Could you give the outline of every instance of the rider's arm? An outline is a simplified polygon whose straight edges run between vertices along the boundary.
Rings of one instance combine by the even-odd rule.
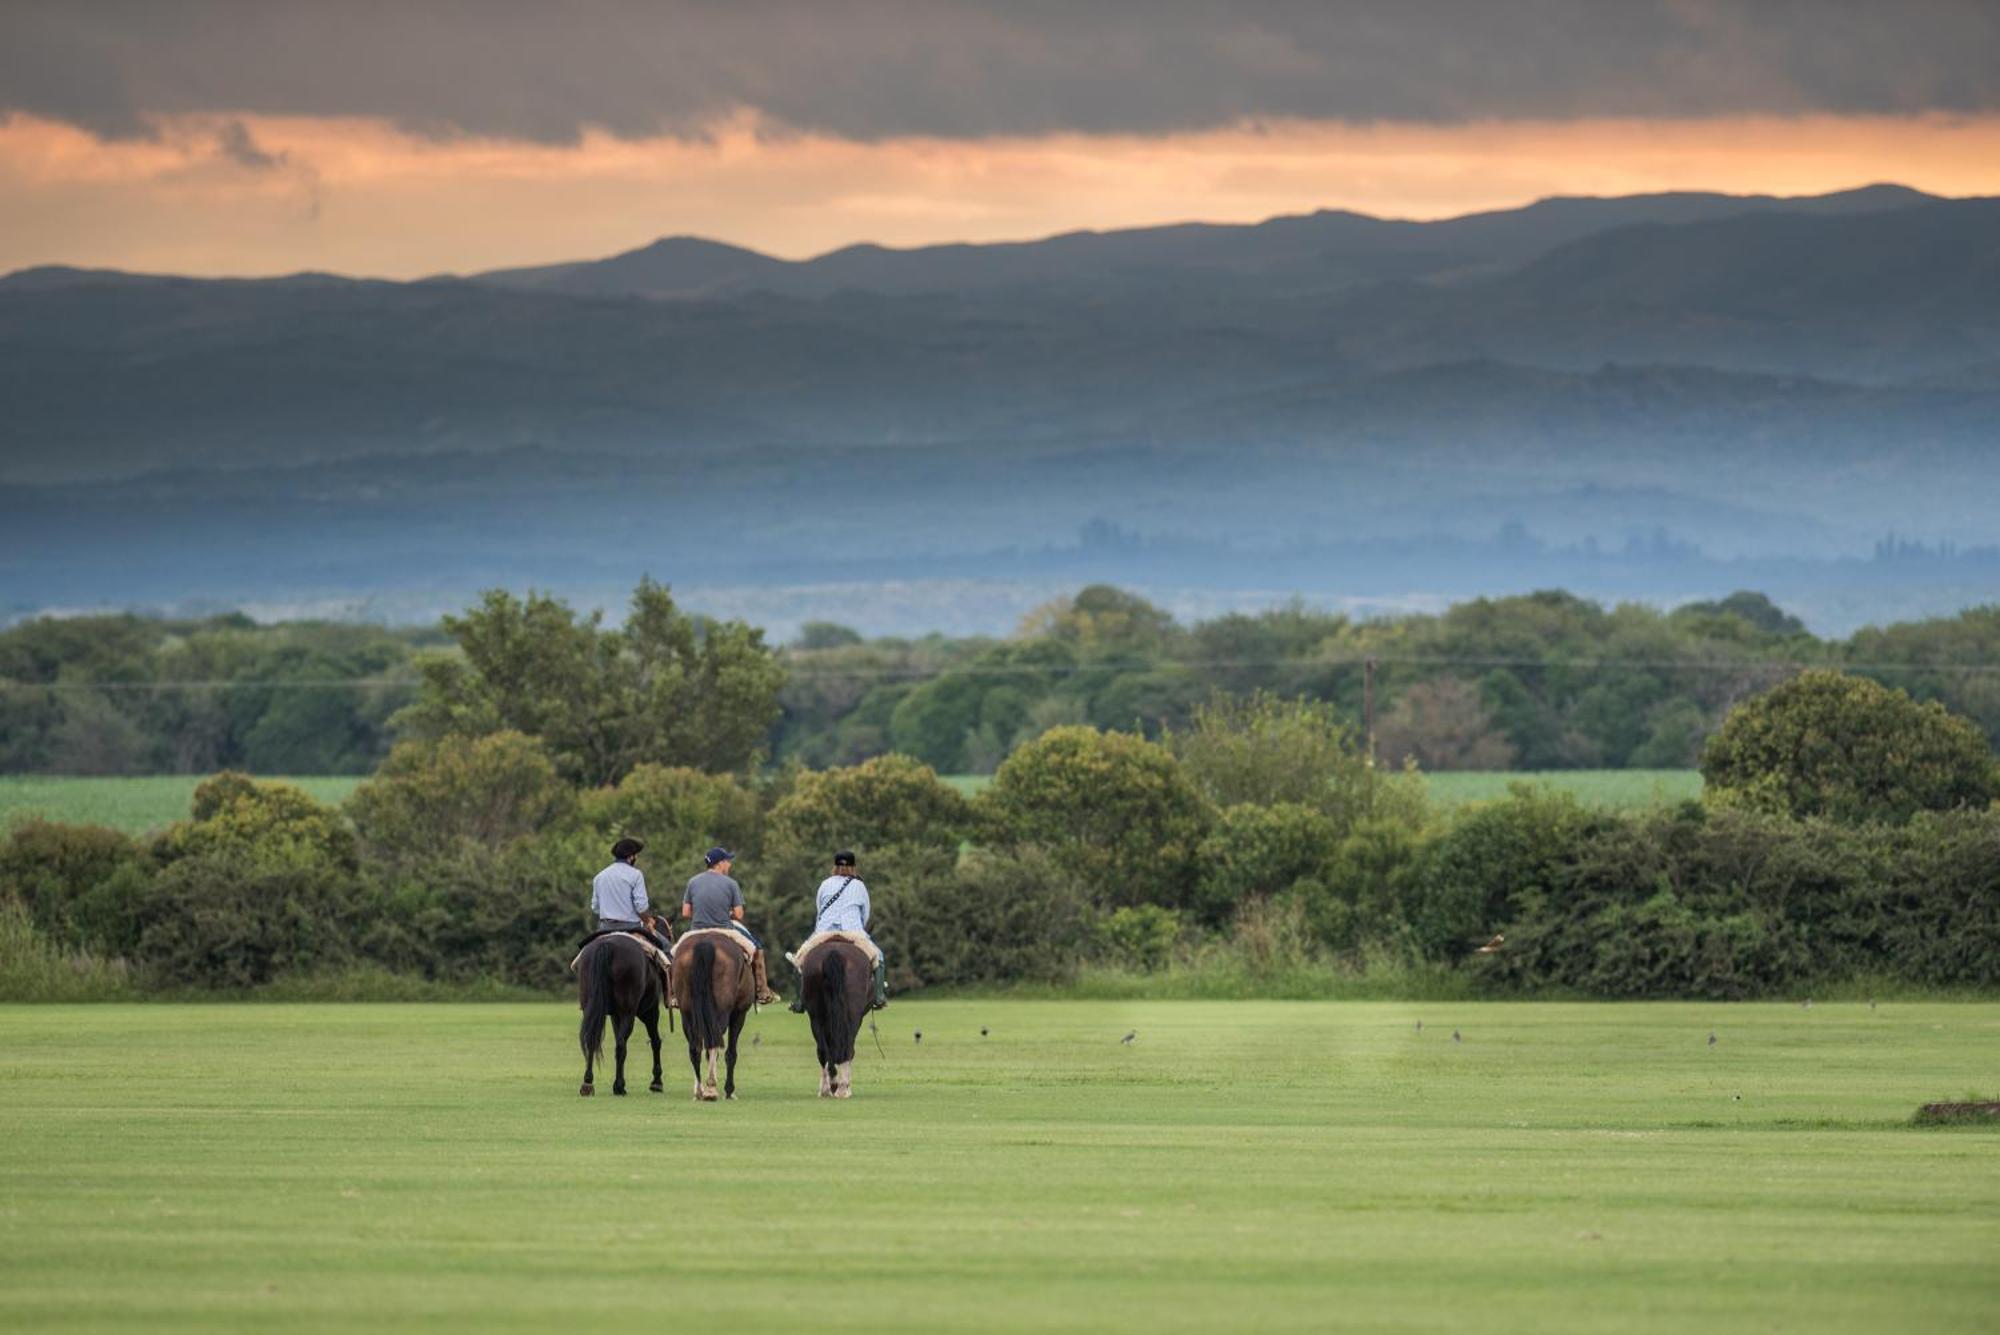
[[[731,919],[737,921],[742,921],[744,916],[744,910],[742,906],[738,905],[731,908]]]
[[[692,908],[691,903],[684,901],[681,906],[681,910],[680,915],[682,919],[691,919],[692,915]]]

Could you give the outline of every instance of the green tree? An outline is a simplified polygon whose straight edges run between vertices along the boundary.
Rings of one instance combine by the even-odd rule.
[[[1213,810],[1166,747],[1123,733],[1102,733],[1087,727],[1059,727],[1017,749],[1000,767],[991,785],[976,800],[989,829],[1004,843],[1041,846],[1074,869],[1100,903],[1113,906],[1151,903],[1177,908],[1199,897],[1197,851],[1214,820]]]
[[[785,673],[757,630],[737,622],[700,622],[681,613],[665,587],[642,579],[622,629],[604,629],[598,612],[580,619],[563,601],[534,593],[522,601],[503,591],[489,591],[478,608],[443,622],[461,649],[458,657],[435,655],[419,660],[420,698],[396,720],[411,736],[426,738],[513,730],[541,739],[565,778],[592,786],[614,783],[645,760],[719,772],[745,770],[759,760],[778,712],[777,698]]]
[[[1919,811],[1986,805],[2000,795],[2000,776],[1993,753],[1978,727],[1934,702],[1918,703],[1903,691],[1831,670],[1807,671],[1733,710],[1704,750],[1701,767],[1707,790],[1720,800],[1798,816],[1822,816],[1848,823],[1876,821],[1902,823]]]
[[[1218,696],[1196,710],[1189,728],[1165,739],[1197,788],[1218,807],[1254,804],[1296,803],[1327,813],[1340,834],[1365,815],[1393,816],[1420,824],[1425,800],[1421,780],[1410,774],[1379,771],[1367,758],[1359,737],[1331,705],[1307,700],[1288,700],[1257,693],[1245,698]]]
[[[552,828],[572,812],[575,799],[538,741],[513,731],[476,737],[450,736],[427,742],[400,743],[370,779],[357,787],[345,804],[366,851],[374,860],[387,864],[413,864],[467,844],[495,848]]]

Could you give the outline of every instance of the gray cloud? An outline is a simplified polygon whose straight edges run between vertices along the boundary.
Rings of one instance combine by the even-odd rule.
[[[751,107],[778,125],[857,138],[1184,130],[1261,118],[1459,122],[1473,119],[1700,116],[1740,113],[1968,113],[2000,109],[2000,4],[1979,0],[1393,0],[1377,3],[1189,2],[1181,0],[572,0],[562,4],[503,0],[10,0],[0,11],[0,109],[68,120],[111,137],[146,134],[150,117],[178,113],[377,115],[427,135],[488,134],[564,143],[591,125],[622,135],[697,134],[716,117]]]

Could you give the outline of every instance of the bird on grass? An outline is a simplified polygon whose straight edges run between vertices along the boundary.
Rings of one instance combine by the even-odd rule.
[[[1710,1032],[1707,1039],[1707,1044],[1711,1047],[1716,1046],[1718,1041],[1717,1036],[1714,1032]]]
[[[921,1043],[923,1036],[921,1030],[914,1031],[914,1041],[917,1045]]]
[[[761,1045],[761,1033],[753,1033],[752,1044],[753,1048]]]
[[[1420,1019],[1415,1022],[1415,1031],[1420,1033],[1423,1028],[1423,1023]]]
[[[1455,1028],[1452,1034],[1452,1039],[1455,1043],[1463,1041],[1459,1030]]]
[[[980,1030],[980,1036],[985,1038],[989,1033],[988,1027],[982,1026]]]
[[[1136,1030],[1127,1032],[1120,1040],[1121,1044],[1125,1045],[1129,1045],[1135,1041],[1136,1037]]]
[[[1870,1011],[1876,1010],[1876,1001],[1871,998],[1868,1003]]]

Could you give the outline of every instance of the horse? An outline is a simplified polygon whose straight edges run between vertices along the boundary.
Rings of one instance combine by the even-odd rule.
[[[621,933],[611,933],[594,938],[583,949],[577,963],[580,1008],[583,1013],[578,1039],[587,1063],[579,1093],[587,1097],[594,1094],[594,1064],[602,1059],[603,1029],[607,1016],[611,1017],[615,1041],[615,1077],[612,1094],[626,1095],[624,1071],[628,1042],[635,1018],[644,1024],[652,1047],[653,1065],[651,1092],[663,1091],[659,1021],[663,992],[659,969],[634,937]]]
[[[851,1098],[851,1070],[858,1034],[872,994],[870,957],[859,947],[847,941],[835,939],[813,947],[802,975],[802,994],[816,1045],[820,1071],[820,1097]]]
[[[674,963],[675,1000],[681,1012],[694,1077],[694,1101],[717,1100],[717,1064],[727,1053],[721,1093],[726,1099],[735,1099],[734,1075],[740,1034],[756,995],[749,953],[732,947],[719,951],[714,938],[702,932],[683,936],[676,944]],[[708,1069],[704,1079],[704,1058]]]

